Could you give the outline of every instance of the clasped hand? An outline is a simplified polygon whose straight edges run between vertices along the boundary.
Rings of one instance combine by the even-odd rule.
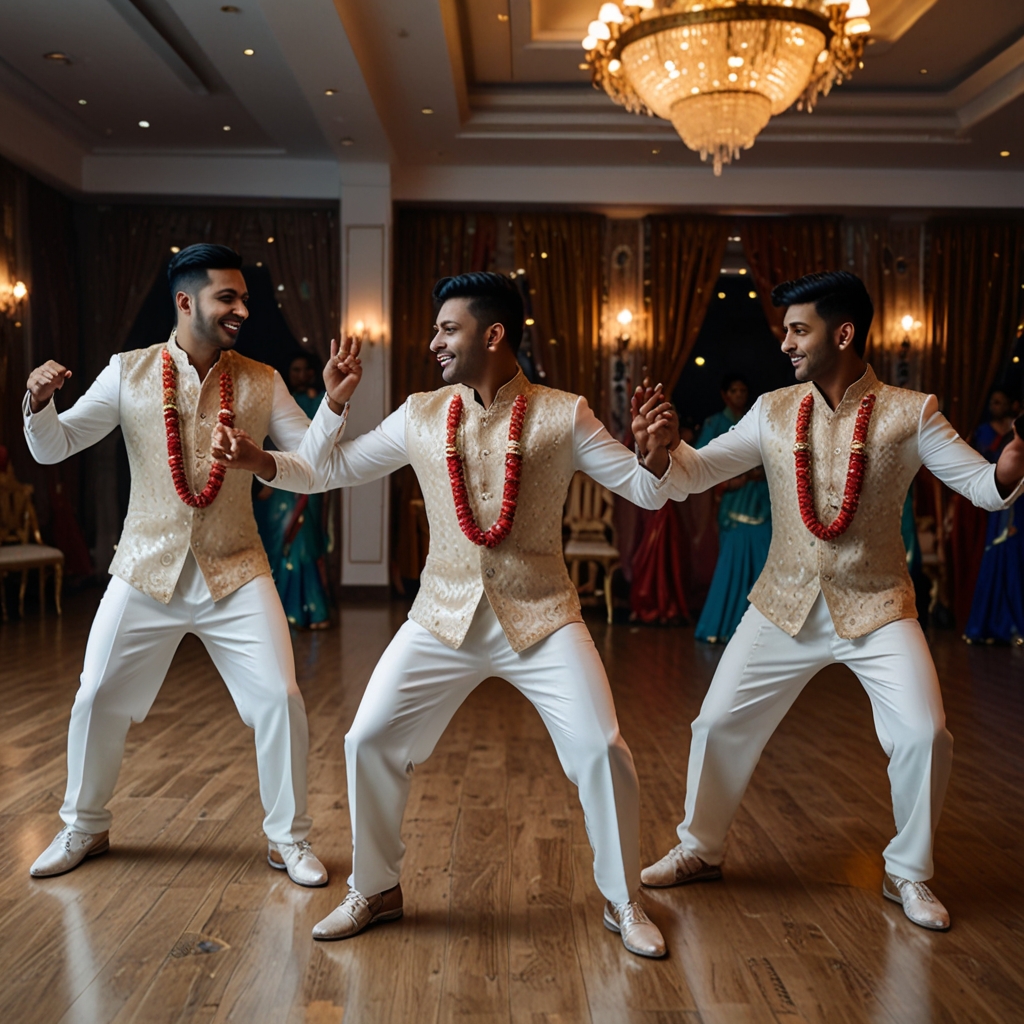
[[[218,423],[212,434],[211,451],[213,458],[223,463],[228,468],[248,471],[266,480],[272,480],[276,474],[276,463],[272,455],[266,451],[244,430]],[[354,393],[362,376],[362,366],[359,357],[361,343],[358,337],[346,337],[339,346],[336,340],[331,340],[331,356],[322,373],[330,408],[339,415]]]

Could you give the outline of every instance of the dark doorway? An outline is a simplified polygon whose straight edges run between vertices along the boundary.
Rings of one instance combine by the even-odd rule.
[[[715,292],[693,351],[674,391],[673,398],[682,420],[690,420],[698,427],[708,416],[722,409],[719,388],[723,375],[730,372],[741,373],[749,382],[752,402],[759,394],[794,384],[792,367],[780,351],[779,343],[770,329],[750,274],[721,274],[715,286]]]

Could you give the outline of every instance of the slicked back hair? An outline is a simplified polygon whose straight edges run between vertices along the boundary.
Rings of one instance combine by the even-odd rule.
[[[442,278],[435,285],[432,296],[435,318],[444,302],[454,298],[464,298],[469,300],[469,310],[483,328],[499,323],[504,327],[506,341],[514,353],[518,353],[522,338],[524,314],[523,301],[518,289],[510,278],[502,274],[487,272],[471,272],[455,276]]]
[[[208,271],[212,269],[242,269],[242,257],[230,247],[218,244],[201,243],[188,246],[173,256],[168,266],[168,278],[172,300],[179,290],[193,295],[209,281]]]
[[[845,271],[828,271],[810,274],[781,284],[774,288],[771,294],[773,305],[777,307],[786,307],[797,304],[814,303],[817,314],[823,319],[831,331],[847,321],[854,325],[853,345],[857,354],[862,357],[865,350],[867,337],[874,315],[873,303],[862,280],[855,274]]]

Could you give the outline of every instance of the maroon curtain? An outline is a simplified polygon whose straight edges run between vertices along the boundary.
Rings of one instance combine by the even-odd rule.
[[[772,306],[770,295],[776,285],[813,272],[842,269],[844,265],[841,218],[834,216],[787,216],[783,217],[749,217],[742,220],[740,232],[746,258],[751,270],[769,325],[778,338],[782,337],[783,310]]]

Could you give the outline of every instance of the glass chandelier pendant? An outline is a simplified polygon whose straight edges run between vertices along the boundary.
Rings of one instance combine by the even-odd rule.
[[[583,41],[594,84],[629,111],[660,117],[671,122],[686,145],[713,163],[715,174],[752,145],[771,117],[793,106],[810,111],[819,95],[827,95],[833,85],[849,77],[863,53],[870,11],[867,0],[704,0],[641,0],[623,5],[605,2]]]

